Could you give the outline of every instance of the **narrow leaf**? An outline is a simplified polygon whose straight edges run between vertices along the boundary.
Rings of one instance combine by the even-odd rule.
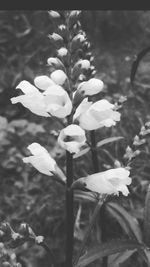
[[[87,153],[89,150],[90,152],[90,147],[88,147],[82,150],[76,154],[73,155],[74,160],[75,159],[80,157]]]
[[[136,249],[132,249],[134,250],[127,250],[123,252],[114,254],[115,255],[110,255],[109,260],[109,267],[115,267],[113,266],[117,267],[120,267],[121,262],[122,263],[132,256],[134,252],[138,250]]]
[[[144,246],[134,240],[128,239],[120,240],[122,239],[116,239],[102,244],[93,248],[86,253],[86,254],[81,257],[77,265],[77,267],[82,267],[86,266],[91,263],[98,259],[107,256],[124,251],[129,250],[140,249]]]
[[[132,64],[130,76],[130,80],[133,87],[134,84],[134,81],[137,70],[138,67],[140,62],[145,55],[150,51],[150,46],[146,48],[139,52]]]
[[[117,136],[119,137],[113,137],[107,138],[102,140],[97,143],[97,148],[98,148],[108,143],[114,142],[125,138],[121,136]]]
[[[149,185],[145,200],[144,218],[144,240],[147,246],[150,246],[150,185]]]
[[[128,235],[140,242],[142,242],[142,236],[141,232],[137,219],[132,216],[122,207],[116,203],[111,202],[107,204],[107,208],[113,217],[117,219],[117,220],[120,225]]]
[[[88,201],[92,202],[96,202],[96,197],[95,193],[91,192],[88,192],[79,190],[75,190],[74,193],[74,199],[77,201],[87,202]]]

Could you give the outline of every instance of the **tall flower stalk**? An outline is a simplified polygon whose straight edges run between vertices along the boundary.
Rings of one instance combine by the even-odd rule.
[[[97,215],[107,196],[111,194],[117,195],[121,191],[126,197],[129,192],[127,187],[131,182],[128,171],[124,168],[111,169],[104,172],[99,172],[98,154],[96,148],[96,143],[95,130],[104,127],[110,127],[115,125],[120,119],[120,113],[115,109],[115,105],[104,99],[96,101],[93,97],[100,93],[104,87],[103,81],[94,77],[96,72],[93,62],[93,57],[90,48],[90,44],[87,40],[86,34],[82,29],[79,19],[81,11],[77,10],[67,11],[55,11],[51,10],[49,13],[50,18],[54,25],[54,32],[48,36],[55,49],[55,56],[47,59],[50,74],[49,76],[43,75],[39,76],[34,79],[34,85],[26,81],[20,82],[16,89],[20,89],[23,94],[11,99],[12,104],[20,103],[36,115],[56,119],[64,122],[61,124],[64,128],[60,130],[57,141],[60,146],[66,150],[66,174],[62,171],[46,149],[36,142],[27,147],[33,155],[23,158],[24,163],[29,163],[41,173],[48,176],[55,177],[66,187],[66,232],[65,266],[68,267],[76,266],[84,250],[91,231],[95,222]],[[95,194],[96,206],[82,243],[73,262],[74,234],[74,189],[83,190],[89,190]],[[74,180],[73,159],[73,155],[79,152],[87,142],[86,131],[90,131],[90,144],[94,174]],[[108,266],[106,257],[103,261],[103,267]],[[47,251],[50,250],[44,246]]]

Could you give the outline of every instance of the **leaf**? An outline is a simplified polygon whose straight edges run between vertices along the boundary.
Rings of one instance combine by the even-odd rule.
[[[141,232],[137,219],[132,216],[122,207],[116,203],[112,203],[112,202],[107,204],[107,208],[113,217],[117,219],[117,220],[120,225],[128,235],[140,242],[142,242],[142,236]]]
[[[87,202],[87,201],[94,202],[96,201],[96,197],[94,193],[90,192],[87,192],[79,190],[75,190],[74,193],[74,197],[76,201],[80,201]]]
[[[148,189],[145,200],[144,218],[144,240],[147,246],[150,246],[150,186],[149,184]]]
[[[76,154],[73,155],[74,160],[75,159],[80,157],[87,153],[89,150],[90,152],[90,147],[88,147],[82,150]]]
[[[76,267],[82,267],[86,266],[94,261],[103,257],[111,255],[117,253],[130,250],[139,249],[143,248],[143,245],[134,240],[130,239],[115,239],[110,241],[109,241],[93,248],[86,253],[86,254],[81,257]]]
[[[98,148],[106,144],[117,141],[121,139],[124,139],[124,137],[120,136],[116,137],[112,137],[104,139],[98,142],[96,146]]]
[[[124,138],[124,137],[119,136],[117,137],[112,137],[104,139],[98,142],[96,146],[98,148],[108,143],[114,142]],[[84,155],[88,152],[90,151],[90,147],[88,147],[82,150],[78,153],[73,156],[74,159],[78,158]]]
[[[127,260],[128,258],[132,256],[132,254],[138,249],[132,249],[134,250],[129,250],[119,253],[114,254],[116,255],[111,255],[109,258],[109,267],[120,267],[120,264]]]
[[[134,61],[133,62],[131,69],[130,78],[130,79],[132,86],[134,85],[134,81],[137,70],[138,67],[140,62],[145,55],[150,51],[150,46],[146,48],[139,52]]]

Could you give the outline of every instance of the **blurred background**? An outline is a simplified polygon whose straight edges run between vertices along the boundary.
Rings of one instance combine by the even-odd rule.
[[[16,85],[23,80],[33,81],[36,76],[48,74],[47,58],[53,55],[53,49],[47,36],[52,32],[52,25],[46,10],[11,10],[0,10],[0,17],[0,208],[0,222],[5,220],[11,223],[15,229],[22,222],[28,222],[37,235],[44,235],[47,242],[60,261],[64,262],[65,222],[65,189],[53,179],[37,173],[32,167],[23,164],[22,158],[28,155],[27,146],[33,142],[38,142],[46,148],[57,161],[60,167],[65,171],[65,153],[56,144],[56,131],[61,128],[58,122],[53,120],[36,116],[19,104],[11,105],[10,98],[19,94],[15,90]],[[140,63],[135,79],[135,85],[134,90],[130,84],[130,73],[132,64],[136,54],[146,47],[150,45],[150,11],[132,11],[98,10],[92,11],[86,10],[82,12],[81,22],[91,44],[97,70],[96,76],[102,79],[105,84],[108,98],[114,103],[121,95],[128,97],[121,110],[122,118],[119,124],[111,129],[104,129],[97,133],[97,140],[112,136],[123,136],[125,140],[109,144],[99,152],[100,167],[102,171],[115,165],[117,160],[122,166],[125,162],[123,157],[127,146],[132,145],[134,136],[138,134],[145,122],[150,121],[150,54],[146,55]],[[149,160],[140,157],[135,163],[132,170],[134,179],[132,187],[133,194],[127,199],[122,197],[118,200],[124,206],[136,217],[142,227],[143,206],[146,189],[149,182]],[[16,250],[17,256],[23,267],[51,267],[47,256],[42,248],[25,244]],[[85,208],[80,217],[80,224],[75,233],[76,247],[82,239],[84,232],[84,228],[87,224],[93,208],[93,203],[84,203]],[[91,158],[89,154],[75,160],[76,177],[81,177],[92,172]],[[108,237],[123,235],[120,225],[108,214]],[[98,222],[91,242],[99,242],[101,235]],[[131,266],[132,258],[130,261],[120,266]],[[76,202],[76,211],[80,207],[80,203]],[[92,266],[100,266],[93,264]]]

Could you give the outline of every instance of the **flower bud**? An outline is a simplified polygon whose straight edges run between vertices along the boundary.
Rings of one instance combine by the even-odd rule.
[[[81,147],[85,144],[86,140],[85,131],[77,125],[73,124],[70,125],[63,129],[61,131],[58,138],[58,142],[60,146],[71,153],[77,153],[79,152]]]
[[[71,44],[71,50],[72,52],[78,49],[83,47],[83,43],[84,44],[86,40],[86,36],[84,34],[80,33],[78,34],[72,39]]]
[[[56,70],[52,72],[50,78],[51,76],[51,78],[55,83],[59,85],[63,85],[66,81],[68,79],[67,76],[64,71],[60,70]]]
[[[79,10],[72,10],[69,15],[68,21],[69,27],[70,28],[77,22],[81,13],[81,11]]]
[[[90,62],[88,60],[84,59],[85,60],[79,60],[74,66],[72,71],[72,75],[73,79],[75,79],[83,72],[88,71],[86,70],[90,69]]]
[[[59,58],[55,57],[49,57],[47,60],[48,65],[54,70],[59,69],[60,69],[64,70],[65,68],[64,64],[63,64]]]
[[[61,18],[60,14],[56,11],[52,10],[48,11],[48,13],[52,21],[54,20],[54,21],[58,23],[59,22]]]
[[[62,37],[58,34],[57,33],[53,33],[53,34],[50,35],[50,33],[48,36],[51,41],[55,46],[60,47],[62,46],[64,41]]]
[[[68,64],[69,62],[69,55],[68,51],[65,47],[61,47],[61,48],[57,50],[57,55],[64,64]]]
[[[59,34],[66,40],[68,40],[69,34],[69,33],[66,26],[63,24],[62,24],[58,26],[58,34]]]

